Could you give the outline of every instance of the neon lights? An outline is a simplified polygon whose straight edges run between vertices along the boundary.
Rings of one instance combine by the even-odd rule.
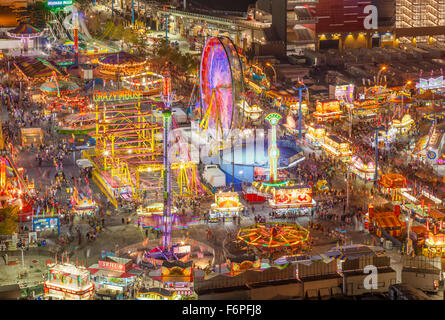
[[[73,0],[51,0],[47,1],[47,6],[52,7],[61,7],[71,5],[73,4]]]
[[[103,102],[121,100],[134,100],[142,98],[143,92],[141,91],[119,90],[121,91],[107,92],[95,91],[93,95],[93,101],[96,102]]]
[[[436,78],[432,78],[426,79],[420,78],[418,83],[416,83],[416,88],[424,90],[437,89],[445,87],[445,81],[443,78],[443,76],[440,76]]]

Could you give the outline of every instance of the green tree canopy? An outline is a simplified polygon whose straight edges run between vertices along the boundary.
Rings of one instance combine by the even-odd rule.
[[[5,235],[9,235],[15,232],[17,228],[18,224],[18,219],[19,207],[17,206],[9,206],[1,209],[0,210],[0,234]]]

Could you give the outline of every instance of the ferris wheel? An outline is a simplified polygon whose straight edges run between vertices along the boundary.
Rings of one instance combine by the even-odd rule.
[[[235,124],[237,107],[242,99],[242,94],[244,90],[242,66],[240,58],[231,40],[226,37],[212,37],[206,43],[202,54],[200,70],[200,81],[201,103],[202,116],[200,126],[203,131],[207,131],[214,140],[221,141],[227,138]]]

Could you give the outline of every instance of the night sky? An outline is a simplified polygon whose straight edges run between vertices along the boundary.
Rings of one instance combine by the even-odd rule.
[[[255,4],[256,0],[187,0],[197,5],[201,5],[204,8],[211,8],[219,10],[246,11],[250,3],[251,5]]]

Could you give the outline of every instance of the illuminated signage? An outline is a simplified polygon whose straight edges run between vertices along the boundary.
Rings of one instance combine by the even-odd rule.
[[[96,102],[103,102],[121,100],[129,100],[140,99],[144,92],[140,91],[120,90],[122,91],[105,92],[97,91],[94,92],[93,97],[93,101]]]
[[[442,88],[445,87],[445,83],[443,77],[444,76],[441,76],[436,78],[432,78],[426,79],[420,78],[418,83],[416,83],[416,88],[425,90]]]
[[[59,229],[60,225],[59,222],[59,218],[57,217],[54,217],[50,218],[41,218],[33,219],[32,224],[33,222],[33,231],[41,231],[51,229],[57,229],[59,233]]]
[[[274,199],[275,203],[280,204],[308,204],[312,203],[312,188],[306,187],[302,188],[289,188],[275,189],[274,194]]]
[[[61,7],[71,5],[73,4],[73,1],[71,0],[50,0],[46,2],[49,7]]]
[[[124,264],[112,262],[106,261],[100,261],[99,259],[99,268],[104,269],[115,271],[118,271],[125,272],[126,268],[126,265]]]

